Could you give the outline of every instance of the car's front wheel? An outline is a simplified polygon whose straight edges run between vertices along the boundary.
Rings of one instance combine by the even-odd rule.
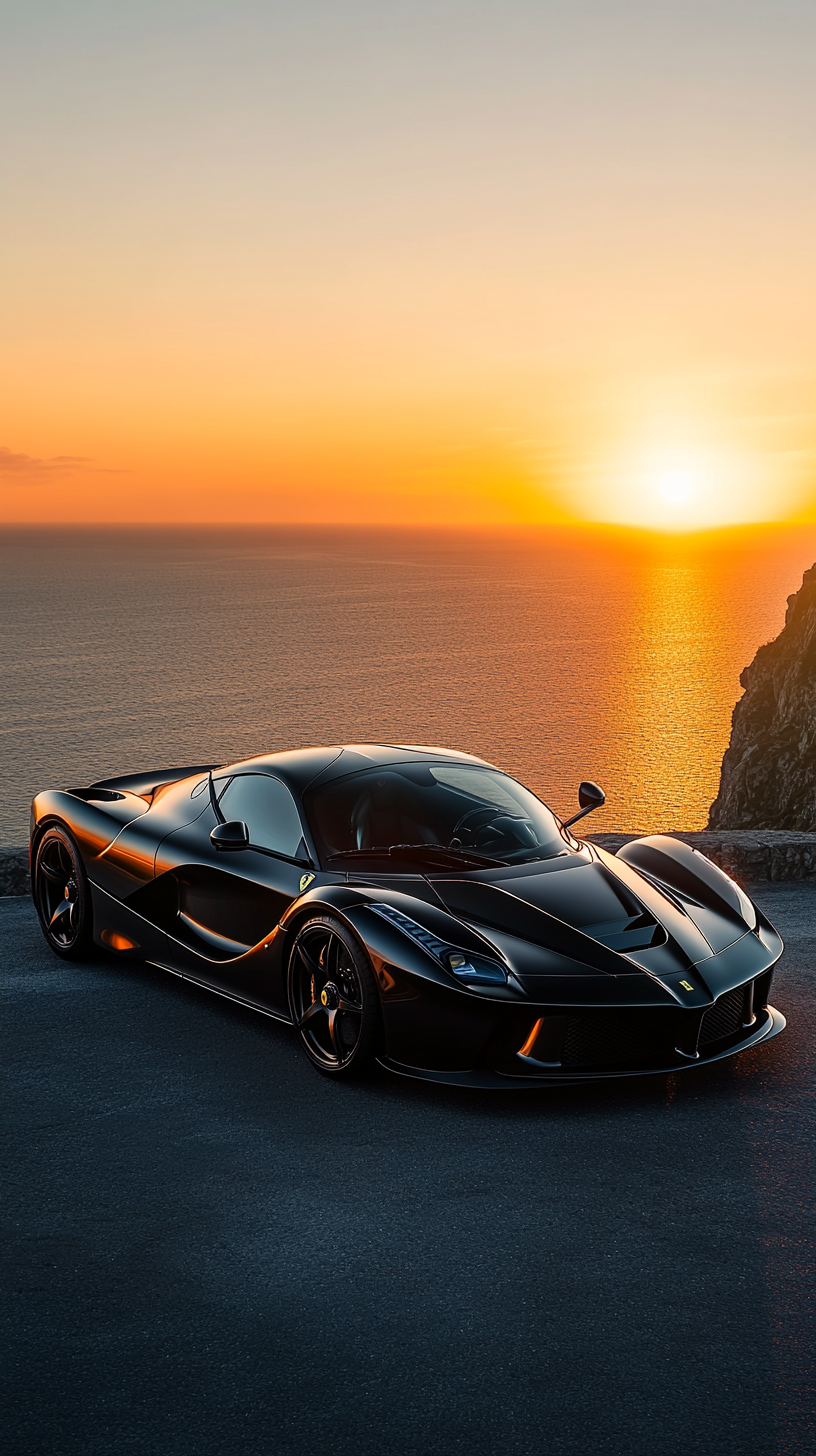
[[[92,909],[88,882],[77,846],[71,835],[59,825],[51,825],[37,843],[32,879],[33,897],[45,937],[51,949],[62,958],[75,959],[89,954],[92,948]]]
[[[330,916],[318,916],[306,922],[296,936],[289,963],[289,998],[291,1014],[303,1047],[313,1064],[324,1074],[337,1078],[352,1078],[368,1072],[374,1064],[380,1031],[380,1006],[374,975],[365,953],[341,922]]]

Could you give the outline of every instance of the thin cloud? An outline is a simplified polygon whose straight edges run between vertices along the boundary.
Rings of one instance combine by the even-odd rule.
[[[47,472],[68,470],[91,463],[87,458],[63,455],[44,459],[36,458],[24,453],[14,453],[9,448],[0,446],[0,471],[7,474],[26,475],[37,475]]]
[[[19,477],[40,478],[45,475],[66,473],[79,469],[89,470],[93,473],[112,474],[128,473],[127,471],[95,467],[92,458],[67,455],[60,455],[43,459],[23,453],[15,453],[7,447],[0,446],[0,474]]]

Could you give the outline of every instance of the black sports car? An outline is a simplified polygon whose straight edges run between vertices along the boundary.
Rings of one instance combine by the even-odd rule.
[[[125,776],[70,790],[42,792],[33,801],[31,831],[32,893],[48,944],[61,957],[86,955],[93,941],[125,958],[139,958],[294,1025],[309,1059],[324,1073],[338,1078],[358,1074],[377,1059],[394,1071],[430,1080],[475,1086],[520,1087],[611,1076],[681,1071],[754,1046],[783,1029],[786,1021],[769,1003],[772,974],[784,945],[774,928],[738,885],[700,853],[671,837],[652,836],[631,842],[614,855],[574,837],[569,826],[605,800],[595,784],[580,785],[581,812],[564,823],[527,788],[481,759],[444,749],[379,744],[307,749],[261,756],[227,767],[201,766]]]

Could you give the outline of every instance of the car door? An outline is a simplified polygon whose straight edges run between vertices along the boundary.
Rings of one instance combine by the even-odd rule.
[[[229,990],[265,1005],[279,1006],[283,988],[263,982],[262,961],[241,962],[240,957],[270,934],[291,902],[302,892],[304,878],[312,874],[311,861],[297,807],[289,789],[279,779],[267,774],[247,773],[216,781],[219,809],[225,821],[243,821],[249,829],[249,847],[237,850],[216,850],[209,837],[217,821],[212,806],[193,823],[171,834],[161,845],[156,860],[156,876],[172,875],[177,889],[176,935],[198,954],[196,977],[219,989]]]

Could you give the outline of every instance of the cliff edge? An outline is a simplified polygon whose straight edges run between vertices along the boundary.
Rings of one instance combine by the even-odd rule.
[[[710,810],[708,829],[782,829],[808,832],[816,830],[816,564],[804,573],[801,590],[789,597],[785,625],[777,639],[759,648],[753,662],[742,672],[740,680],[745,692],[733,711],[730,745],[724,754],[719,792]]]

